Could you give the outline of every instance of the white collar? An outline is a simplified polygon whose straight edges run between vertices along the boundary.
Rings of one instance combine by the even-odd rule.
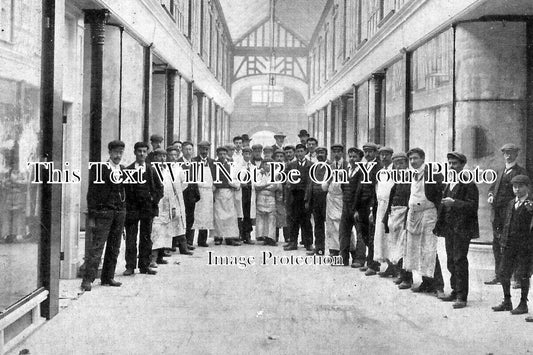
[[[506,170],[511,168],[516,165],[516,160],[511,163],[505,163],[505,168]]]

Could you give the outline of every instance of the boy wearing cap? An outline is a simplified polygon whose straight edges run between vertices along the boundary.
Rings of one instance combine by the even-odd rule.
[[[263,147],[263,159],[265,159],[272,160],[273,150],[274,149],[270,146],[267,146]]]
[[[91,291],[92,283],[96,278],[105,244],[106,248],[101,276],[101,284],[118,287],[122,284],[114,280],[115,270],[121,242],[121,238],[126,216],[125,192],[123,183],[114,183],[111,179],[111,173],[121,173],[124,168],[120,165],[125,145],[122,141],[116,140],[108,143],[109,156],[108,165],[102,166],[102,179],[104,183],[95,183],[97,179],[97,165],[92,165],[89,174],[89,184],[87,196],[88,214],[88,224],[92,231],[89,248],[85,260],[85,265],[81,287],[82,291]]]
[[[434,230],[434,234],[445,238],[447,261],[447,267],[450,273],[450,284],[453,292],[448,296],[440,299],[444,301],[454,302],[453,309],[464,308],[467,302],[469,283],[468,261],[467,257],[470,240],[479,237],[478,214],[478,208],[479,192],[475,182],[466,183],[459,182],[452,182],[445,187],[442,200],[439,209],[437,222]],[[467,159],[464,154],[457,152],[451,152],[447,154],[449,167],[458,173],[464,169]]]
[[[512,315],[523,314],[528,312],[527,299],[529,288],[529,280],[531,275],[531,271],[533,242],[533,235],[531,231],[531,225],[533,214],[533,201],[529,198],[530,180],[526,175],[516,175],[511,181],[512,186],[515,198],[508,202],[503,227],[503,231],[501,236],[502,256],[499,273],[499,278],[502,285],[504,300],[500,305],[492,308],[495,311],[511,311]],[[514,270],[515,276],[521,283],[521,297],[519,305],[514,309],[512,307],[510,288],[510,280]]]
[[[399,270],[399,275],[393,282],[398,285],[398,289],[409,289],[412,285],[412,273],[403,268],[403,260],[405,255],[406,239],[406,220],[408,209],[408,205],[410,193],[410,184],[406,183],[396,182],[390,192],[388,205],[383,220],[385,230],[388,234],[390,249],[389,258],[390,262],[396,265],[396,269]],[[407,171],[409,164],[407,154],[403,152],[396,153],[392,156],[393,168],[396,172]]]
[[[307,141],[310,136],[307,130],[303,129],[302,131],[301,129],[298,135],[298,136],[300,140],[300,144],[306,145]]]
[[[505,164],[505,168],[499,171],[497,175],[497,180],[493,183],[489,189],[488,198],[488,203],[492,206],[493,252],[495,263],[495,277],[491,280],[484,283],[488,285],[494,285],[499,283],[498,275],[501,259],[501,235],[505,218],[507,204],[515,198],[511,181],[516,175],[527,175],[527,171],[516,163],[519,149],[515,144],[508,143],[501,147],[501,150]]]

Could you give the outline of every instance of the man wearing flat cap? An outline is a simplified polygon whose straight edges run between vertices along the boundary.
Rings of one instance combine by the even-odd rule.
[[[85,265],[81,287],[82,291],[91,291],[92,283],[96,278],[105,244],[106,248],[101,276],[101,284],[111,286],[118,287],[122,284],[114,280],[115,271],[121,243],[121,238],[126,216],[126,197],[123,182],[116,183],[111,179],[121,177],[123,168],[120,164],[123,155],[125,144],[121,141],[115,140],[108,143],[109,159],[106,164],[101,167],[101,178],[105,183],[97,183],[99,166],[94,165],[90,168],[87,198],[88,214],[88,226],[91,230],[90,245],[85,260]]]
[[[342,211],[343,195],[341,186],[343,184],[339,182],[333,182],[333,179],[330,179],[322,184],[322,189],[327,192],[326,199],[326,239],[325,243],[330,255],[333,256],[338,256],[340,251],[339,238],[339,228]],[[344,158],[344,146],[341,144],[333,144],[331,147],[332,157],[330,165],[332,170],[348,170],[348,164]]]
[[[255,144],[251,146],[252,150],[252,157],[251,161],[253,165],[254,164],[257,169],[259,169],[261,165],[263,159],[262,154],[263,150],[263,146],[260,144]]]
[[[437,254],[437,246],[438,240],[433,232],[437,218],[437,210],[441,204],[443,186],[442,184],[443,178],[442,174],[433,174],[434,183],[429,183],[429,168],[425,163],[425,152],[420,148],[413,148],[406,152],[412,168],[416,170],[410,185],[410,192],[406,225],[407,232],[406,245],[406,251],[404,259],[404,268],[409,271],[417,271],[422,277],[422,284],[410,288],[414,292],[421,292],[436,293],[437,297],[444,297],[442,275],[439,260]]]
[[[198,246],[203,247],[208,247],[207,240],[209,230],[214,230],[214,216],[213,193],[215,188],[213,184],[215,171],[214,162],[212,158],[208,157],[210,149],[210,143],[207,141],[198,142],[198,151],[199,155],[192,159],[193,163],[196,163],[197,175],[199,180],[203,177],[203,181],[199,181],[197,183],[200,195],[200,200],[196,203],[195,210],[193,229],[198,230]]]
[[[162,147],[163,137],[158,134],[154,134],[150,136],[150,142],[152,146],[152,150],[148,153],[148,156],[146,160],[148,163],[152,163],[155,153],[153,152],[157,149]]]
[[[406,182],[395,182],[389,194],[389,203],[382,222],[383,222],[385,230],[388,234],[389,254],[389,261],[396,266],[397,271],[399,271],[399,275],[393,282],[397,284],[399,289],[410,289],[412,285],[412,273],[403,268],[403,263],[405,255],[406,237],[407,232],[405,227],[410,193],[410,183]],[[407,171],[409,164],[407,154],[403,152],[392,154],[393,168],[398,175]]]
[[[517,164],[516,160],[520,149],[514,144],[508,143],[500,147],[506,167],[497,171],[497,180],[490,186],[488,194],[488,202],[492,207],[492,218],[493,240],[492,246],[495,263],[495,277],[491,280],[484,283],[492,286],[499,283],[498,275],[501,259],[501,247],[500,242],[506,210],[508,202],[515,197],[513,191],[511,182],[512,178],[518,175],[527,175],[526,170]]]
[[[529,193],[531,184],[529,177],[523,174],[514,176],[511,180],[515,197],[509,201],[507,205],[501,238],[502,255],[499,273],[499,278],[503,289],[504,299],[501,304],[492,308],[495,312],[504,311],[509,311],[514,315],[528,313],[528,305],[527,305],[533,253],[533,237],[531,227],[531,223],[533,216],[533,202],[530,197]],[[519,305],[514,309],[511,301],[510,282],[514,271],[515,277],[520,281],[521,291],[521,296]]]
[[[288,164],[286,168],[287,175],[291,171],[298,170],[300,179],[298,183],[288,183],[289,200],[288,211],[290,234],[290,242],[284,248],[284,250],[297,250],[298,244],[298,238],[300,227],[302,232],[302,241],[308,252],[312,250],[312,229],[309,210],[305,208],[305,198],[308,182],[309,184],[309,170],[312,165],[310,161],[305,158],[305,146],[299,143],[296,147],[296,156],[297,160]]]
[[[364,158],[363,160],[366,164],[369,171],[370,184],[361,184],[360,189],[358,189],[356,198],[358,207],[357,210],[358,217],[356,220],[358,226],[357,230],[361,233],[357,237],[362,239],[367,248],[366,261],[366,265],[361,265],[360,270],[365,272],[366,276],[375,275],[380,268],[380,264],[374,260],[374,237],[375,215],[377,207],[376,188],[377,179],[376,178],[377,173],[382,167],[377,158],[378,145],[374,143],[370,142],[363,145]],[[369,167],[372,163],[372,168]]]
[[[214,195],[214,236],[215,244],[219,245],[225,240],[226,244],[236,246],[240,245],[237,212],[235,208],[235,200],[234,191],[241,186],[233,180],[232,176],[234,175],[227,159],[227,150],[226,146],[221,146],[216,149],[217,157],[215,164],[215,175],[213,185],[215,186]],[[228,173],[229,177],[223,173],[223,171]]]
[[[478,212],[479,192],[475,182],[466,183],[455,181],[446,185],[438,212],[437,222],[434,230],[434,234],[445,238],[445,242],[447,258],[447,267],[450,273],[450,285],[453,292],[448,296],[442,297],[442,301],[454,302],[453,308],[458,309],[466,306],[469,287],[468,252],[470,240],[479,237]],[[459,152],[449,152],[447,156],[449,166],[454,171],[458,173],[464,169],[467,159],[465,155]]]
[[[274,152],[278,149],[283,149],[284,141],[286,137],[283,133],[282,134],[281,132],[274,135],[274,140],[275,138],[276,142],[273,146],[272,144],[272,148]]]
[[[377,208],[375,214],[374,252],[374,259],[386,265],[386,269],[378,274],[383,277],[395,276],[396,271],[394,266],[390,260],[391,258],[392,245],[389,243],[390,239],[383,223],[383,219],[389,203],[390,192],[394,184],[393,179],[388,179],[393,168],[392,159],[393,149],[389,147],[381,147],[378,151],[382,168],[378,173],[385,177],[376,183],[376,188]],[[374,274],[374,270],[370,269],[366,271],[365,275],[369,276]]]
[[[312,251],[308,251],[307,255],[324,255],[325,249],[325,231],[326,209],[326,201],[327,191],[322,190],[322,184],[315,182],[311,179],[310,180],[307,189],[305,200],[306,200],[306,208],[310,210],[314,223],[314,231],[315,249]],[[316,181],[323,181],[327,170],[326,165],[318,165],[314,168],[315,176]],[[327,163],[327,149],[323,147],[316,148],[317,160],[321,163]]]

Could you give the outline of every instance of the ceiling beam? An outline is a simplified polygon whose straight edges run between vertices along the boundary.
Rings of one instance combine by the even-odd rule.
[[[272,53],[272,50],[274,50],[276,56],[281,57],[307,57],[308,53],[308,49],[305,47],[276,47],[272,48],[268,47],[235,47],[233,52],[234,56],[245,56],[250,55],[259,56],[270,57]]]

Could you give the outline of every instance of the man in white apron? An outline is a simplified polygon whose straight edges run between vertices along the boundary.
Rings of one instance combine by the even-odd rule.
[[[215,169],[213,159],[209,158],[210,143],[206,141],[203,141],[198,144],[199,155],[191,160],[197,164],[196,169],[197,171],[198,187],[200,194],[200,200],[196,203],[195,210],[193,229],[198,230],[198,246],[203,247],[208,247],[207,240],[208,234],[208,230],[214,230],[214,225],[213,212],[214,208],[213,203],[213,193],[214,189],[213,180],[213,176]]]

